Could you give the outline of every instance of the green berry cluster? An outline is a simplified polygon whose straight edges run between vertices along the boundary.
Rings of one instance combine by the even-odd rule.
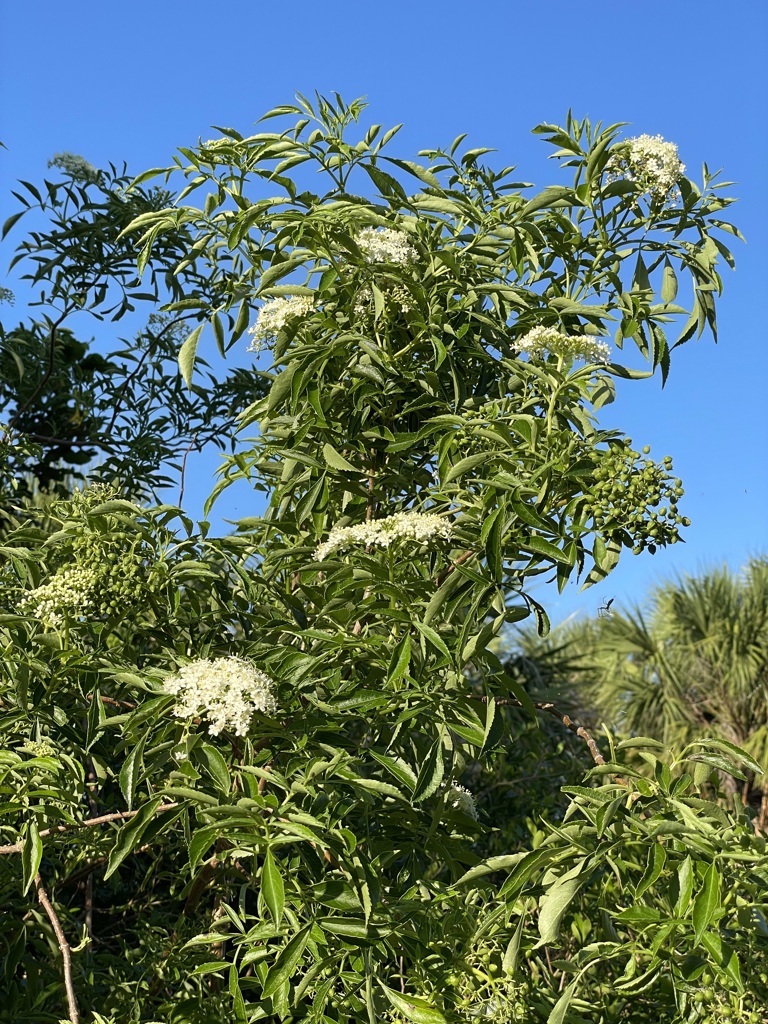
[[[144,545],[133,543],[126,534],[83,532],[73,542],[73,555],[78,563],[94,569],[97,574],[97,581],[92,592],[92,600],[96,613],[101,616],[108,617],[135,607],[144,600],[153,575],[149,570],[148,555]]]
[[[594,474],[591,509],[596,531],[608,534],[623,533],[622,542],[637,554],[646,549],[653,554],[657,546],[675,543],[679,540],[679,527],[688,527],[691,521],[678,513],[678,502],[684,493],[681,479],[671,477],[672,457],[667,455],[659,464],[648,457],[651,447],[645,446],[641,453],[631,449],[631,439],[613,446],[601,457]]]

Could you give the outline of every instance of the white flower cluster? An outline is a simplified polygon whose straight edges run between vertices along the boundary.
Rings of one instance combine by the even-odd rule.
[[[418,543],[425,543],[434,538],[451,539],[453,525],[435,513],[399,512],[385,518],[347,527],[336,527],[332,529],[327,540],[318,546],[314,556],[315,560],[322,561],[334,552],[354,546],[372,546],[387,548],[397,540],[409,540]]]
[[[81,156],[68,152],[62,152],[54,155],[48,162],[49,167],[55,166],[66,173],[74,180],[89,183],[97,183],[101,174],[97,169]]]
[[[529,331],[526,335],[514,342],[515,346],[520,352],[524,352],[533,357],[540,357],[547,352],[569,358],[582,359],[586,362],[608,362],[610,358],[610,349],[608,345],[589,336],[584,335],[570,336],[562,334],[554,328],[539,326]]]
[[[276,297],[269,300],[260,308],[255,324],[247,331],[254,339],[246,351],[259,353],[264,344],[275,338],[279,332],[292,320],[306,317],[314,310],[314,299],[310,296],[291,296],[287,297]]]
[[[676,144],[664,140],[661,135],[651,136],[645,134],[626,141],[610,159],[607,165],[607,171],[612,178],[623,177],[642,186],[643,190],[650,193],[653,201],[662,201],[667,198],[676,198],[675,186],[685,171],[685,165],[680,161]]]
[[[61,569],[47,582],[24,596],[20,603],[21,609],[28,612],[51,628],[57,628],[63,623],[66,616],[78,618],[93,607],[94,593],[101,577],[95,569],[76,565]]]
[[[378,263],[389,263],[405,266],[412,264],[417,258],[418,254],[416,250],[410,243],[405,233],[392,229],[366,227],[356,237],[355,241],[362,251],[367,262],[371,264]]]
[[[457,784],[452,784],[447,788],[445,800],[447,807],[455,809],[477,821],[478,818],[476,803],[474,796],[467,788]]]
[[[180,718],[206,717],[209,722],[208,732],[215,736],[228,729],[240,736],[246,735],[255,712],[273,714],[277,707],[274,692],[274,683],[267,675],[244,660],[234,656],[216,659],[200,659],[182,667],[176,675],[165,682],[165,691],[178,699],[173,713]]]

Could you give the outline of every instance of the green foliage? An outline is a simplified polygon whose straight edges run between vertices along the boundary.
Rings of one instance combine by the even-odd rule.
[[[171,170],[187,180],[174,202],[142,190],[148,171],[103,212],[116,253],[99,271],[119,288],[132,244],[152,289],[166,270],[176,275],[165,313],[193,321],[177,352],[182,377],[197,389],[204,321],[224,350],[241,338],[260,299],[252,346],[272,349],[273,364],[240,407],[239,429],[259,432],[228,456],[211,502],[234,480],[246,479],[268,496],[265,514],[241,520],[230,538],[211,538],[172,507],[143,508],[101,488],[79,492],[43,517],[30,512],[4,540],[2,616],[3,833],[0,883],[11,923],[3,936],[7,1019],[57,1021],[68,995],[95,1019],[196,1024],[215,1019],[335,1022],[607,1021],[748,1019],[765,986],[764,845],[747,818],[700,794],[713,752],[697,746],[645,777],[611,749],[607,764],[590,736],[537,696],[524,671],[495,652],[502,628],[533,613],[543,634],[547,614],[529,593],[538,578],[599,580],[615,565],[622,548],[670,543],[683,520],[656,510],[654,493],[670,490],[668,467],[640,463],[621,433],[598,430],[593,412],[613,396],[613,378],[638,375],[603,358],[599,341],[612,324],[666,375],[671,348],[663,326],[683,317],[680,342],[714,320],[718,214],[728,203],[707,178],[703,192],[681,177],[679,207],[610,172],[619,127],[542,126],[575,178],[527,199],[508,168],[497,172],[480,163],[485,150],[425,152],[419,164],[384,153],[395,132],[374,126],[352,143],[363,104],[301,99],[266,116],[300,118],[295,127],[244,138],[233,130],[188,150]],[[531,807],[531,835],[494,821],[481,782],[473,795],[462,785],[515,753],[511,732],[530,742],[521,715],[558,717],[597,764],[586,780],[563,774],[568,796],[547,800],[548,823]],[[25,890],[31,880],[53,891],[58,920],[74,946],[72,976],[58,958],[51,913]],[[693,311],[673,304],[670,273],[693,277]],[[620,460],[627,493],[605,495],[599,485]],[[312,192],[304,163],[322,172],[325,192]],[[734,773],[750,756],[717,748]]]
[[[209,373],[204,384],[189,390],[178,376],[175,357],[186,329],[213,300],[221,286],[214,275],[199,273],[193,259],[186,258],[190,242],[184,231],[164,234],[141,278],[137,273],[134,247],[120,232],[136,218],[164,208],[173,196],[161,189],[126,189],[132,179],[122,170],[95,171],[81,158],[62,153],[50,163],[66,172],[65,181],[45,181],[42,190],[26,181],[15,195],[24,208],[5,222],[4,235],[25,215],[36,225],[18,245],[12,263],[26,269],[22,277],[38,296],[31,306],[41,308],[40,318],[7,331],[0,327],[0,414],[9,446],[25,440],[38,446],[35,458],[5,459],[4,474],[16,483],[14,500],[29,499],[40,493],[62,496],[84,478],[84,468],[99,458],[98,471],[91,467],[87,477],[118,485],[134,497],[149,497],[172,482],[181,470],[182,453],[213,443],[222,448],[233,431],[237,410],[262,390],[255,373],[237,369],[221,381]],[[127,315],[141,324],[130,339],[115,341],[110,330],[102,329],[98,353],[66,324],[82,325],[84,314],[94,321],[117,322]],[[170,297],[182,305],[174,314],[157,313],[158,305]]]

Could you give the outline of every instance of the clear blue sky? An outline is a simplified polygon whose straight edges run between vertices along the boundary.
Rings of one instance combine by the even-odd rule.
[[[656,580],[726,561],[735,568],[766,548],[768,489],[768,345],[758,303],[766,293],[766,130],[768,8],[764,3],[650,0],[642,4],[557,0],[521,4],[515,0],[361,3],[214,3],[135,0],[130,5],[74,0],[65,6],[3,3],[0,20],[4,49],[0,78],[0,137],[9,149],[0,155],[1,219],[16,211],[9,191],[17,177],[39,182],[51,154],[65,150],[80,154],[96,166],[127,161],[131,172],[168,164],[176,147],[210,137],[210,125],[231,125],[245,132],[268,107],[290,101],[294,92],[339,91],[346,99],[367,95],[371,120],[387,125],[405,121],[397,153],[410,158],[418,149],[450,143],[459,132],[470,132],[469,144],[496,147],[499,164],[517,163],[521,178],[541,186],[561,180],[544,144],[528,133],[538,121],[562,123],[569,106],[577,117],[632,122],[627,134],[659,134],[676,143],[691,176],[698,178],[702,161],[725,171],[741,201],[730,211],[749,242],[736,245],[737,272],[724,271],[726,291],[719,308],[720,344],[705,340],[678,349],[667,388],[654,381],[625,386],[601,423],[624,428],[638,445],[650,443],[657,458],[670,453],[687,489],[682,509],[693,521],[685,544],[636,558],[627,553],[606,584],[580,595],[574,585],[559,597],[553,588],[537,592],[556,621],[576,610],[592,611],[609,596],[619,605],[639,599]],[[197,515],[206,492],[205,474],[197,471],[184,502]],[[234,517],[253,514],[249,494],[239,491],[218,513]],[[11,257],[7,242],[0,267]]]

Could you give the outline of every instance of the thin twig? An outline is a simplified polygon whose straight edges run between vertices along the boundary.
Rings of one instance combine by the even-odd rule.
[[[438,589],[442,584],[455,570],[455,569],[477,553],[473,550],[467,550],[457,557],[455,561],[438,575],[433,582]]]
[[[183,455],[180,479],[180,484],[178,504],[180,508],[182,505],[185,483],[185,476],[187,457],[191,450],[196,447],[199,452],[200,447],[197,443],[197,433],[195,433],[192,438]]]
[[[55,354],[57,330],[67,317],[71,311],[63,312],[59,319],[51,324],[49,339],[49,355],[47,368],[37,386],[27,400],[8,421],[7,428],[12,430],[18,421],[38,397],[50,378],[55,368]]]
[[[540,702],[532,701],[533,706],[538,710],[546,712],[556,718],[567,728],[585,742],[595,763],[602,766],[607,762],[600,753],[595,741],[584,727],[580,726],[551,702]],[[521,708],[525,706],[515,698],[501,698],[495,700],[496,706],[509,706]],[[473,695],[473,699],[477,699],[484,703],[488,703],[488,697]]]
[[[64,982],[67,998],[70,1024],[79,1024],[79,1014],[72,977],[71,950],[63,931],[61,924],[44,887],[41,876],[38,871],[34,879],[37,891],[37,896],[47,915],[57,938],[63,961],[63,968]]]
[[[72,824],[60,825],[54,828],[42,830],[39,834],[40,838],[55,834],[62,833],[134,817],[140,812],[141,808],[135,810],[112,813]],[[10,845],[0,846],[0,855],[22,853],[25,843],[21,841]],[[177,808],[180,803],[175,803],[162,804],[157,807],[155,814],[162,813]]]

